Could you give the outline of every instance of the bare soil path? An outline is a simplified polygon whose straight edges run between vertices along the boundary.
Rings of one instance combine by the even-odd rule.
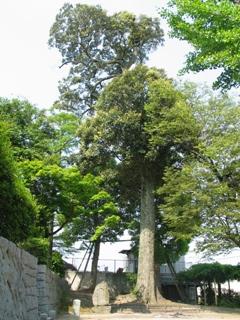
[[[123,313],[106,314],[88,313],[82,313],[80,317],[81,320],[140,320],[171,320],[169,319],[178,320],[198,320],[196,319],[205,320],[240,320],[240,309],[232,309],[234,310],[229,309],[217,308],[219,309],[211,308],[203,308],[205,309],[188,312],[158,313],[140,314],[142,313],[127,313],[129,314]],[[77,320],[80,318],[67,314],[65,314],[58,317],[57,320]]]

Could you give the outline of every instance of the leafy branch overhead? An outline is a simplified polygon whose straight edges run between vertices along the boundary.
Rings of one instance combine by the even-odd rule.
[[[186,72],[190,71],[197,72],[209,69],[220,69],[220,75],[215,82],[215,87],[220,88],[227,89],[240,86],[240,44],[239,40],[240,28],[240,10],[238,1],[220,0],[221,1],[209,0],[204,1],[198,0],[169,0],[167,8],[161,14],[167,21],[171,29],[170,35],[179,39],[188,41],[192,45],[193,49],[187,56],[185,66],[182,71]]]

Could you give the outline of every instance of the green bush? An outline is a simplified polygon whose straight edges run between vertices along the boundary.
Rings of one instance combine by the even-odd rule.
[[[136,285],[137,279],[137,274],[135,273],[124,273],[124,274],[126,277],[128,284],[129,282],[130,287],[130,291],[134,293],[134,290]]]
[[[53,271],[61,277],[64,277],[65,272],[64,267],[64,262],[62,258],[62,255],[58,252],[54,251],[52,255],[52,259],[51,270]]]
[[[239,293],[231,292],[231,294],[226,294],[222,295],[222,296],[218,304],[219,306],[223,307],[236,308],[240,308],[240,295]]]
[[[20,245],[20,246],[31,254],[38,258],[38,264],[44,264],[49,265],[49,242],[47,239],[43,238],[41,238],[33,237],[28,239]]]
[[[21,175],[19,174],[17,164],[14,158],[14,153],[10,142],[9,135],[10,125],[4,121],[0,113],[0,188],[0,210],[1,216],[0,231],[0,235],[16,243],[23,241],[32,235],[32,229],[35,223],[35,216],[37,211],[35,202],[30,192],[24,185]]]

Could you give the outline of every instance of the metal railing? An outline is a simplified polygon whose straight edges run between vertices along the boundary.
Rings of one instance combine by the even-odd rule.
[[[124,272],[136,272],[137,270],[137,259],[132,260],[122,259],[99,259],[98,264],[98,270],[102,272],[117,272],[120,268]],[[72,264],[77,270],[82,262],[81,268],[79,270],[80,272],[84,270],[87,260],[87,258],[83,259],[82,257],[71,257],[64,260],[71,264]],[[178,262],[174,264],[174,265],[176,272],[184,271],[185,270],[189,268],[192,264],[191,262],[186,263],[181,261]],[[171,273],[167,265],[165,264],[160,266],[160,273],[165,274],[169,274]],[[90,259],[87,269],[87,271],[91,271],[91,265],[92,259]]]

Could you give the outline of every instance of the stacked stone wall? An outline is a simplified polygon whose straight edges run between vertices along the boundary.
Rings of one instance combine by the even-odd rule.
[[[38,268],[37,281],[38,293],[39,301],[38,299],[39,307],[39,313],[47,313],[51,310],[59,310],[64,298],[67,294],[68,288],[66,281],[62,279],[57,275],[50,270],[44,265],[39,265]]]
[[[4,238],[0,237],[0,320],[39,320],[39,314],[44,312],[47,313],[51,310],[57,310],[59,309],[64,293],[66,296],[67,285],[65,281],[52,272],[44,265],[37,265],[37,258],[36,258],[25,251],[19,248],[13,243]]]
[[[8,319],[15,320],[36,320],[38,317],[38,298],[36,281],[37,269],[37,259],[23,250],[19,249],[15,244],[1,237],[0,238],[0,320],[4,320]]]

